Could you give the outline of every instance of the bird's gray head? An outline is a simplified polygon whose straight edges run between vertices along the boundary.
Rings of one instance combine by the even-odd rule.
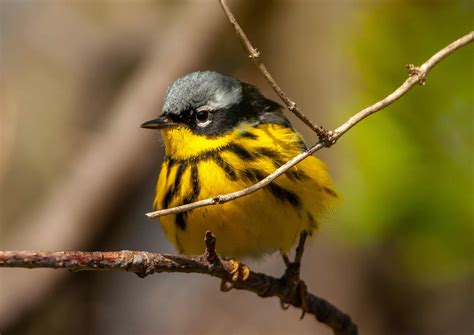
[[[234,78],[228,77],[212,71],[206,71],[202,72],[194,72],[186,75],[178,79],[169,87],[165,96],[164,104],[162,113],[180,114],[183,110],[190,109],[197,109],[205,106],[212,110],[221,110],[226,109],[240,102],[242,98],[242,86],[240,82]]]
[[[242,122],[266,121],[261,117],[267,113],[274,122],[266,123],[289,123],[281,112],[278,104],[262,96],[255,87],[241,82],[233,78],[211,71],[190,73],[176,80],[168,89],[165,96],[162,114],[158,119],[144,123],[142,127],[159,129],[180,126],[189,127],[195,134],[207,135],[211,136],[226,133]]]

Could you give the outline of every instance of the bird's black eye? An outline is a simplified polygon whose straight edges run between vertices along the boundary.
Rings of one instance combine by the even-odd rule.
[[[196,116],[196,122],[199,127],[204,127],[211,123],[212,119],[212,113],[206,110],[201,110],[203,111],[197,111]]]

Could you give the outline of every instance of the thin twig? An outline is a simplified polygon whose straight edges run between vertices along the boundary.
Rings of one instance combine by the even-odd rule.
[[[271,183],[276,178],[287,171],[290,168],[320,149],[324,147],[323,143],[319,142],[305,151],[299,154],[289,161],[281,166],[271,174],[265,178],[249,187],[241,190],[223,195],[219,195],[215,197],[202,200],[188,204],[152,212],[146,214],[148,218],[154,218],[186,211],[197,208],[207,206],[221,204],[225,203],[250,194]]]
[[[261,53],[255,48],[253,46],[242,29],[229,8],[225,0],[218,0],[240,40],[241,44],[248,54],[250,58],[261,72],[267,81],[286,106],[290,112],[294,113],[297,117],[315,132],[321,140],[327,139],[327,131],[320,126],[316,125],[299,109],[294,101],[290,99],[286,93],[281,89],[267,69],[261,58]]]
[[[421,66],[417,67],[412,64],[407,65],[409,76],[402,85],[386,97],[378,102],[362,110],[353,116],[347,121],[332,132],[331,137],[331,142],[335,143],[341,136],[358,123],[372,114],[386,107],[394,102],[409,91],[415,84],[419,84],[424,85],[428,74],[435,65],[452,53],[458,49],[470,43],[474,40],[474,33],[472,30],[471,32],[458,39],[439,51],[425,62]]]
[[[191,257],[174,255],[165,255],[141,251],[93,252],[82,252],[78,251],[62,252],[4,251],[0,251],[0,267],[21,268],[40,268],[67,269],[74,272],[81,271],[109,271],[113,270],[131,272],[143,277],[156,273],[168,272],[191,273],[207,274],[227,281],[231,281],[231,276],[225,268],[231,266],[224,260],[217,262],[209,262],[208,255],[212,254],[212,250],[207,250],[203,255]],[[251,271],[248,278],[244,280],[239,279],[232,284],[235,289],[251,291],[262,297],[277,297],[286,303],[290,304],[297,308],[305,307],[305,312],[312,314],[320,321],[332,328],[337,335],[352,335],[357,334],[357,328],[349,316],[327,301],[313,294],[306,294],[305,301],[301,301],[302,297],[299,293],[296,286],[288,285],[282,279]],[[211,237],[206,234],[206,240]]]
[[[470,32],[442,49],[424,63],[419,67],[409,66],[409,77],[403,84],[385,98],[362,110],[349,119],[344,123],[333,131],[329,132],[330,136],[329,141],[334,144],[341,136],[358,123],[372,114],[390,105],[404,95],[416,84],[421,84],[425,83],[427,75],[434,66],[456,50],[470,43],[474,40],[474,32]],[[146,214],[149,218],[153,218],[182,212],[201,207],[220,204],[231,201],[250,194],[264,187],[283,174],[292,167],[321,149],[325,147],[327,144],[323,139],[305,151],[299,154],[278,168],[271,174],[254,185],[238,191],[202,200],[192,203],[167,209],[151,212]]]

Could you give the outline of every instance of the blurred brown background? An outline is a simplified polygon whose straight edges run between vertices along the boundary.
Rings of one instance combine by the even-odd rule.
[[[84,250],[112,250],[131,249],[168,253],[175,252],[165,239],[157,222],[147,220],[143,214],[151,209],[155,180],[163,155],[159,134],[138,128],[141,123],[159,114],[165,88],[183,73],[210,68],[259,86],[266,95],[277,99],[243,51],[216,1],[114,1],[0,0],[0,73],[2,82],[0,94],[0,249]],[[415,89],[393,106],[368,119],[344,136],[337,145],[318,154],[326,161],[345,200],[332,213],[304,256],[303,275],[311,291],[334,303],[353,317],[363,334],[468,334],[473,332],[473,146],[473,46],[468,46],[450,57],[432,72],[425,87]],[[313,121],[333,129],[355,112],[385,96],[406,78],[405,63],[420,64],[436,51],[472,29],[473,1],[336,1],[229,1],[236,15],[278,82]],[[219,293],[217,280],[199,275],[161,274],[142,279],[127,273],[69,273],[57,270],[0,269],[0,333],[5,334],[328,334],[332,333],[309,316],[299,322],[299,310],[281,311],[276,299],[261,299],[247,292]],[[279,276],[284,269],[279,255],[251,263],[252,268]],[[315,138],[304,125],[290,116],[310,144]]]

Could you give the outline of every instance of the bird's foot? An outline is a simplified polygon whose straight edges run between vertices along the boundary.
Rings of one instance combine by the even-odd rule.
[[[224,292],[230,291],[234,286],[236,282],[240,280],[244,281],[247,280],[250,274],[250,269],[246,265],[241,263],[237,260],[233,259],[229,259],[225,264],[227,264],[224,266],[229,274],[231,279],[230,281],[225,279],[222,280],[220,289]]]
[[[286,253],[282,253],[282,257],[285,264],[286,268],[285,272],[281,279],[283,281],[288,285],[294,288],[298,297],[295,306],[301,306],[302,311],[301,320],[305,314],[308,310],[308,296],[307,287],[304,281],[300,277],[300,273],[301,261],[304,250],[304,246],[308,233],[303,231],[300,235],[300,239],[298,245],[296,249],[295,257],[293,261],[291,261]],[[290,304],[280,299],[280,304],[281,308],[285,310],[289,308]]]
[[[294,287],[297,295],[295,306],[301,306],[302,312],[300,319],[302,319],[305,315],[308,310],[308,294],[307,287],[304,281],[300,278],[299,271],[299,264],[289,263],[284,275],[281,279],[282,280],[287,283],[286,285]],[[290,306],[290,304],[280,299],[280,305],[283,310],[287,310]]]
[[[307,287],[304,281],[300,279],[299,280],[297,284],[297,290],[301,304],[302,313],[299,320],[303,319],[306,313],[309,309],[308,308],[308,292]]]

